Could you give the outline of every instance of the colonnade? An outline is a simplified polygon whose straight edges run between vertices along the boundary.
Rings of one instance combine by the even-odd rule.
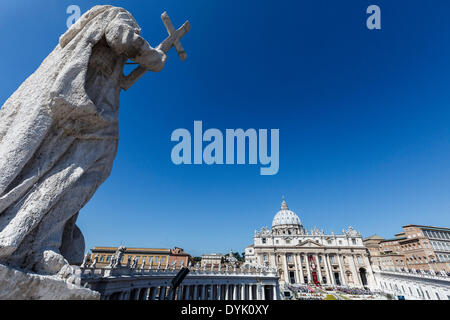
[[[276,300],[279,294],[277,285],[251,284],[237,283],[235,284],[188,284],[179,286],[174,294],[176,300]],[[162,285],[148,287],[136,288],[113,292],[103,296],[102,299],[107,300],[161,300],[172,299],[170,287]]]

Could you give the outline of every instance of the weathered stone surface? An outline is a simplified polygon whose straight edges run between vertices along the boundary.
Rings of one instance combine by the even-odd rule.
[[[58,44],[40,66],[13,94],[0,109],[0,263],[44,274],[56,274],[64,265],[82,263],[84,251],[84,238],[75,223],[79,212],[109,175],[117,151],[119,134],[118,125],[119,97],[121,89],[130,85],[123,73],[124,64],[128,58],[138,63],[143,70],[159,71],[163,68],[166,58],[165,51],[171,48],[166,44],[164,49],[153,48],[139,35],[140,28],[130,13],[121,8],[109,6],[96,6],[83,15],[59,40]],[[62,289],[49,278],[36,276],[28,279],[29,285],[40,284]],[[10,279],[0,280],[12,285]],[[36,298],[43,294],[39,291]]]
[[[32,300],[96,300],[100,299],[100,294],[87,288],[81,287],[77,285],[69,283],[57,276],[47,276],[23,272],[0,264],[0,299],[17,300],[27,299]]]

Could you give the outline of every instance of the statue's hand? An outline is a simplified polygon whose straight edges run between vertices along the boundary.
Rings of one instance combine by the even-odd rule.
[[[151,49],[143,51],[143,52],[133,60],[138,63],[139,63],[140,66],[146,69],[154,72],[158,72],[162,70],[165,64],[166,59],[167,61],[167,56],[162,50],[156,49],[151,48]]]

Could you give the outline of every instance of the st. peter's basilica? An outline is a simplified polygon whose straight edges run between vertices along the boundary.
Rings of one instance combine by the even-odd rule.
[[[304,228],[298,216],[288,208],[287,204],[283,199],[280,210],[274,216],[271,229],[264,227],[259,231],[255,231],[253,244],[245,248],[245,258],[246,264],[264,266],[277,269],[280,279],[280,284],[324,284],[343,285],[359,287],[375,287],[374,277],[369,260],[367,248],[365,248],[361,234],[350,226],[340,234],[327,234],[316,228],[309,230]]]

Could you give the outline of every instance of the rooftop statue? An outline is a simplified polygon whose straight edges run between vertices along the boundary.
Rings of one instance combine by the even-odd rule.
[[[166,53],[174,45],[183,61],[186,55],[179,41],[189,30],[189,22],[175,31],[166,13],[161,16],[170,36],[154,49],[140,34],[140,27],[130,13],[124,9],[111,6],[95,6],[87,12],[69,29],[61,36],[57,45],[36,71],[16,90],[0,109],[0,263],[44,274],[57,274],[65,265],[82,263],[85,248],[83,236],[76,224],[79,211],[91,198],[110,173],[117,150],[119,134],[119,97],[122,89],[128,89],[147,71],[157,72],[163,69],[167,58]],[[122,71],[128,58],[140,66],[126,77]]]

